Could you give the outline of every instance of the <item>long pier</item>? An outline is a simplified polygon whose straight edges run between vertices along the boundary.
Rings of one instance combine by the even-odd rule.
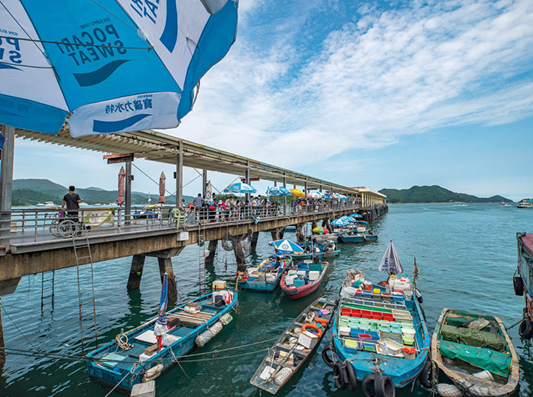
[[[208,248],[203,266],[212,265],[219,240],[232,242],[238,269],[243,270],[247,264],[242,243],[248,242],[254,252],[259,232],[270,231],[273,239],[281,239],[286,226],[296,226],[298,236],[303,236],[302,228],[310,222],[314,228],[320,222],[328,227],[333,219],[358,212],[367,220],[374,220],[387,212],[386,196],[365,187],[349,187],[156,132],[150,131],[71,138],[66,126],[57,136],[0,126],[7,139],[2,155],[0,188],[2,195],[0,202],[0,296],[14,293],[22,276],[51,272],[70,267],[79,267],[92,263],[132,256],[132,265],[125,284],[130,291],[139,288],[146,256],[157,257],[161,274],[167,273],[169,277],[169,295],[175,297],[177,293],[171,258],[177,256],[188,245],[197,244]],[[60,221],[59,209],[11,209],[15,137],[41,142],[91,150],[103,153],[130,154],[130,160],[126,160],[126,202],[124,207],[112,208],[80,208],[81,219],[92,216],[105,218],[104,222],[83,230],[82,236],[65,235],[58,226]],[[183,167],[200,168],[204,182],[204,194],[209,170],[240,176],[244,182],[261,179],[288,187],[299,187],[305,194],[313,190],[346,195],[346,200],[319,201],[311,200],[304,206],[289,205],[285,197],[280,205],[264,207],[247,207],[207,214],[186,213],[186,208],[178,205],[179,214],[173,213],[173,208],[160,206],[152,215],[138,216],[140,210],[131,206],[131,162],[135,157],[175,165],[175,197],[180,204],[183,196]],[[88,248],[89,254],[79,255],[80,247]],[[83,303],[80,297],[80,327],[83,331],[81,308]],[[191,266],[191,271],[203,271],[196,266]],[[4,356],[0,350],[0,366]],[[0,349],[4,338],[0,337]],[[2,331],[0,316],[0,336]]]

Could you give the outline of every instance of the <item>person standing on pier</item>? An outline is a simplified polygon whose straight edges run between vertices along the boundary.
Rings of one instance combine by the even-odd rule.
[[[75,191],[75,186],[69,186],[69,193],[64,196],[61,209],[64,209],[66,204],[67,210],[67,217],[78,223],[79,223],[79,213],[78,215],[79,207],[80,202],[81,204],[81,199],[79,195]]]
[[[199,193],[197,197],[193,200],[193,202],[195,209],[196,215],[200,220],[201,212],[202,212],[203,200],[201,193]]]

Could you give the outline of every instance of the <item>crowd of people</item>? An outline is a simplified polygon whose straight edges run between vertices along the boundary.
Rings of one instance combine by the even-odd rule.
[[[219,199],[214,193],[211,200],[206,200],[205,196],[199,193],[197,197],[189,205],[187,212],[196,214],[196,219],[203,222],[232,221],[254,218],[269,217],[288,214],[312,212],[334,208],[346,204],[339,200],[332,200],[301,198],[293,198],[291,202],[285,209],[281,198],[271,196],[270,198],[258,196],[250,196],[249,201],[245,198],[238,198],[234,196],[227,196]]]

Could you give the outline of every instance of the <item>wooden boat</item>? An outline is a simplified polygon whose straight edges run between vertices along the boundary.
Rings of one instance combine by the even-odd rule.
[[[335,302],[324,298],[318,298],[302,312],[278,339],[262,362],[250,381],[252,385],[272,394],[276,394],[301,368],[307,359],[318,346],[328,327],[334,312]],[[302,336],[302,327],[308,333],[307,329],[320,330],[315,332],[310,339],[307,335]],[[309,320],[313,317],[317,320]]]
[[[443,373],[468,396],[510,396],[518,386],[519,378],[519,361],[511,340],[501,320],[497,317],[472,314],[445,308],[438,321],[432,340],[432,360]]]
[[[317,263],[313,263],[299,262],[296,268],[289,270],[287,274],[281,279],[280,285],[283,292],[294,300],[302,298],[309,295],[317,290],[321,283],[327,271],[329,265],[327,262]]]
[[[353,232],[351,233],[341,233],[339,236],[339,241],[346,244],[365,243],[375,241],[377,241],[379,236],[375,235],[365,232]]]
[[[311,259],[314,257],[312,256],[316,256],[320,259],[323,259],[327,257],[332,257],[339,256],[340,252],[340,250],[336,249],[331,251],[326,251],[320,250],[317,252],[312,253],[314,252],[296,253],[292,254],[293,260],[297,262],[300,261]]]
[[[357,273],[352,287],[346,286],[341,289],[338,310],[332,326],[333,341],[331,345],[326,347],[323,356],[325,362],[333,367],[334,373],[341,374],[335,378],[337,387],[342,389],[348,386],[354,391],[357,386],[357,381],[362,381],[365,388],[373,382],[375,387],[380,382],[382,388],[388,387],[389,393],[394,393],[394,388],[402,388],[414,381],[423,370],[429,355],[430,337],[420,305],[408,280],[389,284],[384,283],[374,284],[364,280],[364,275],[350,270],[347,276],[351,277]],[[330,353],[336,355],[337,361],[328,358]],[[342,366],[345,362],[350,364]]]
[[[271,292],[276,289],[284,273],[292,265],[292,257],[288,255],[272,255],[272,256],[262,261],[257,267],[249,268],[244,272],[238,272],[237,276],[239,288],[250,290]]]
[[[233,298],[217,308],[213,300],[213,294],[219,295],[230,290],[225,290],[207,294],[192,301],[199,306],[200,311],[196,313],[190,313],[185,310],[188,303],[175,308],[167,313],[168,323],[167,344],[163,343],[163,347],[159,352],[154,330],[156,319],[151,320],[123,334],[117,336],[123,342],[119,345],[116,340],[105,345],[88,354],[87,366],[90,378],[98,383],[108,387],[114,387],[118,384],[118,389],[129,394],[133,385],[140,383],[145,378],[154,378],[175,364],[175,360],[189,353],[199,342],[198,338],[201,334],[202,343],[206,343],[209,339],[209,333],[204,333],[210,328],[216,335],[223,325],[219,320],[225,322],[231,319],[227,315],[234,308],[238,298],[237,291],[231,291]]]

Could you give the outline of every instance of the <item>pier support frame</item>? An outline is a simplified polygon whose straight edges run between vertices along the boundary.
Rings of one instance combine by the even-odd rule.
[[[125,164],[126,177],[125,180],[125,225],[131,225],[131,208],[132,202],[131,198],[132,192],[131,188],[132,176],[132,166],[131,161],[126,161]]]
[[[212,240],[210,241],[209,242],[208,249],[209,253],[206,258],[205,261],[205,265],[213,265],[217,247],[218,243],[218,240]]]
[[[296,226],[296,236],[297,242],[301,243],[305,242],[305,237],[303,231],[303,224],[299,224],[297,225]]]
[[[15,128],[3,124],[2,129],[3,134],[6,139],[4,143],[4,148],[2,151],[0,189],[0,211],[8,212],[1,215],[0,232],[0,245],[4,254],[9,248],[10,243],[11,209],[13,182],[14,153],[15,133]]]
[[[163,280],[164,273],[167,273],[168,279],[168,294],[169,300],[177,300],[177,288],[175,276],[173,270],[172,264],[172,260],[170,257],[164,258],[158,257],[158,261],[161,279],[162,282]]]
[[[0,310],[0,374],[3,373],[4,363],[5,365],[6,360],[5,345],[3,329],[2,318],[2,310]]]
[[[244,255],[243,248],[241,242],[241,240],[243,236],[236,236],[235,240],[233,243],[234,252],[236,260],[237,266],[238,271],[245,271],[246,269],[246,260]]]
[[[284,235],[284,227],[280,228],[278,228],[271,231],[271,233],[273,241],[275,241],[283,239]]]
[[[259,236],[259,232],[253,232],[251,242],[251,251],[252,253],[256,253],[256,249],[258,241]]]
[[[176,208],[182,208],[183,190],[183,150],[182,143],[179,144],[179,149],[177,157],[176,170]]]
[[[139,289],[146,257],[145,255],[133,255],[132,261],[127,287],[128,290],[134,290]]]

